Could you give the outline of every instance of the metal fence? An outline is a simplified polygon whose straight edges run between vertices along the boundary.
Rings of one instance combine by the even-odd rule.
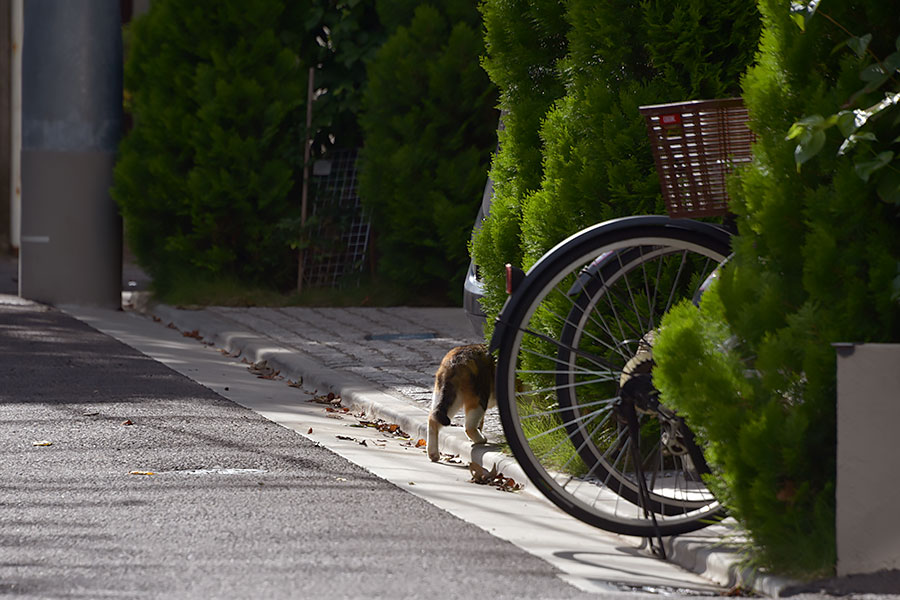
[[[362,273],[365,268],[370,236],[370,221],[362,205],[357,192],[357,149],[333,151],[327,158],[314,162],[310,184],[311,211],[309,216],[312,229],[311,245],[304,254],[304,286],[317,287],[338,287],[352,279],[351,275]]]

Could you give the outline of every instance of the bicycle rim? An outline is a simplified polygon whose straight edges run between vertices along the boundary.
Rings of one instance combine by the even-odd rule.
[[[578,518],[602,528],[627,535],[671,535],[698,529],[721,516],[720,506],[701,479],[708,469],[692,435],[668,407],[634,398],[635,381],[647,388],[652,376],[652,345],[662,317],[677,301],[695,296],[703,283],[727,255],[728,249],[721,236],[670,226],[643,226],[618,235],[592,235],[558,247],[529,282],[501,345],[498,367],[498,394],[504,430],[514,454],[531,479],[554,503]],[[633,444],[620,410],[626,400],[637,408],[640,432],[637,445]],[[649,496],[640,497],[637,474],[642,474]]]

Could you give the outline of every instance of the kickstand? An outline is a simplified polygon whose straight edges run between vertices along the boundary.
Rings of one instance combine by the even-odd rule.
[[[638,488],[639,506],[643,510],[645,518],[649,517],[652,520],[654,535],[646,537],[651,553],[664,561],[667,557],[655,512],[651,509],[651,500],[640,458],[639,443],[640,432],[633,402],[625,401],[620,404],[621,411],[625,418],[629,431],[631,451]]]

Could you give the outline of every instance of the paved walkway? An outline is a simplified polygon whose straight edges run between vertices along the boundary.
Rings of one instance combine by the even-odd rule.
[[[221,320],[227,327],[243,329],[314,358],[326,368],[352,374],[365,380],[373,386],[391,393],[427,410],[431,404],[435,370],[446,352],[455,346],[480,342],[463,313],[459,308],[234,308],[210,307],[202,311]],[[501,435],[499,423],[495,418],[489,429],[497,438]],[[456,422],[462,424],[462,415],[458,415]],[[185,322],[190,321],[190,315],[184,315]]]

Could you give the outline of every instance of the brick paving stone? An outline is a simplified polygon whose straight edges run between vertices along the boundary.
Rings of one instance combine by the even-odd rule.
[[[392,394],[405,399],[424,410],[430,409],[434,376],[441,359],[453,347],[482,341],[473,331],[461,308],[383,308],[377,307],[325,308],[293,307],[271,308],[261,307],[245,308],[211,307],[204,310],[229,323],[236,329],[255,334],[306,355],[328,368],[353,374]],[[502,431],[495,411],[490,411],[485,421],[485,434],[492,440],[502,439]],[[394,339],[378,339],[377,335],[406,335],[429,334],[434,337],[420,339],[405,337]],[[453,423],[460,426],[465,422],[461,413],[453,419]]]

